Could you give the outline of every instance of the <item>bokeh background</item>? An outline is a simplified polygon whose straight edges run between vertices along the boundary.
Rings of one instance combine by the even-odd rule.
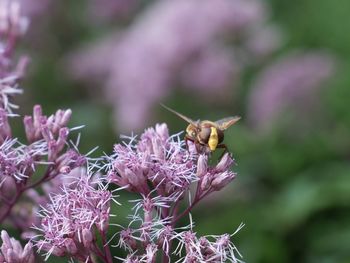
[[[236,159],[238,176],[228,188],[207,200],[193,212],[197,232],[203,234],[218,234],[234,231],[242,221],[246,226],[233,238],[246,262],[350,262],[350,107],[350,46],[349,19],[350,1],[346,0],[200,0],[165,0],[161,1],[131,0],[79,0],[71,1],[23,0],[24,10],[32,20],[29,31],[22,43],[20,53],[27,53],[32,59],[27,76],[23,83],[25,94],[17,98],[23,114],[30,112],[34,103],[42,104],[46,114],[60,108],[71,108],[73,112],[72,126],[84,125],[80,148],[83,153],[99,145],[96,155],[111,152],[114,143],[118,142],[120,134],[140,133],[144,129],[159,122],[166,122],[173,133],[183,130],[187,124],[160,106],[160,102],[194,119],[208,119],[213,120],[232,115],[242,115],[242,120],[226,132],[225,142]],[[123,224],[129,208],[124,195],[126,205],[116,208],[117,222]]]

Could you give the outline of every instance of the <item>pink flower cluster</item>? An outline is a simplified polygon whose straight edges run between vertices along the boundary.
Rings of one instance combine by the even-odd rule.
[[[198,188],[197,197],[201,199],[200,195],[206,195],[210,192],[219,190],[233,180],[236,175],[228,169],[235,163],[228,153],[223,156],[218,164],[214,167],[208,167],[208,156],[204,155],[197,156],[197,154],[189,151],[184,148],[184,141],[179,139],[178,135],[170,136],[166,124],[157,124],[155,128],[147,129],[141,136],[139,141],[132,137],[128,143],[114,145],[114,153],[110,160],[108,177],[109,181],[130,191],[137,192],[146,196],[155,190],[158,195],[165,197],[174,196],[174,200],[183,198],[183,195],[188,191],[193,183],[198,183]]]
[[[152,189],[148,186],[149,180],[153,185],[157,189],[157,193],[163,196],[168,196],[173,194],[181,196],[183,192],[187,190],[191,183],[197,180],[194,172],[195,168],[193,158],[193,156],[182,147],[184,142],[173,137],[169,137],[168,129],[165,124],[157,125],[155,129],[151,128],[145,131],[141,136],[141,140],[137,142],[133,137],[129,142],[124,145],[119,144],[114,146],[114,154],[111,161],[111,169],[109,173],[109,180],[114,183],[131,191],[142,193],[144,195],[148,195]]]
[[[53,115],[45,116],[40,105],[34,106],[32,115],[24,116],[23,122],[26,141],[22,142],[14,136],[9,118],[17,116],[14,112],[13,96],[21,92],[17,85],[23,76],[26,58],[15,65],[13,61],[16,43],[23,31],[26,19],[21,14],[18,2],[0,0],[0,202],[0,223],[2,228],[16,229],[21,238],[31,240],[23,247],[15,238],[10,238],[5,230],[1,231],[0,263],[32,263],[42,261],[39,254],[44,252],[45,260],[52,255],[59,257],[69,257],[80,262],[90,263],[101,262],[112,263],[114,258],[119,259],[124,262],[143,262],[154,263],[160,256],[163,262],[170,262],[171,258],[176,258],[180,262],[193,262],[195,257],[203,261],[218,262],[230,261],[238,263],[236,247],[230,241],[230,235],[197,238],[193,230],[192,220],[187,227],[178,227],[179,220],[188,215],[196,204],[215,191],[219,191],[235,178],[236,174],[230,170],[234,161],[229,153],[225,154],[215,166],[210,166],[208,161],[210,157],[185,148],[185,143],[178,135],[170,135],[166,124],[160,124],[146,130],[139,138],[132,137],[124,143],[115,145],[113,155],[93,160],[79,153],[77,146],[69,141],[69,134],[74,130],[67,127],[72,113],[71,110],[57,110]],[[127,227],[113,234],[119,238],[118,246],[126,250],[126,258],[121,258],[111,253],[109,237],[112,202],[116,203],[114,191],[126,190],[138,194],[132,213],[128,218],[130,222]]]
[[[67,126],[71,115],[71,110],[59,110],[51,116],[45,116],[40,105],[35,105],[32,116],[23,117],[24,132],[28,142],[22,142],[13,135],[9,118],[17,116],[14,111],[17,107],[12,101],[14,96],[23,92],[19,87],[19,82],[24,75],[28,60],[27,56],[20,56],[18,63],[14,60],[17,42],[27,29],[28,20],[22,13],[21,4],[17,1],[0,0],[0,7],[0,221],[1,225],[16,228],[25,234],[35,221],[34,213],[40,205],[48,201],[48,195],[44,195],[39,202],[32,202],[23,196],[40,196],[38,187],[46,184],[57,176],[70,171],[85,164],[86,158],[73,149],[67,149],[70,130]],[[34,262],[34,255],[32,251],[32,245],[28,244],[23,250],[18,241],[9,238],[5,230],[1,235],[3,242],[1,249],[0,262],[11,262],[15,263]]]
[[[73,169],[79,167],[85,163],[85,158],[74,150],[66,150],[66,146],[68,138],[69,130],[66,126],[71,114],[70,110],[63,111],[59,109],[56,114],[48,117],[42,115],[41,107],[38,105],[34,107],[33,116],[24,116],[24,126],[28,144],[20,143],[17,138],[12,137],[11,129],[8,123],[8,117],[3,109],[1,110],[3,124],[0,128],[0,144],[0,197],[3,202],[1,206],[0,218],[0,222],[4,220],[11,215],[11,210],[20,198],[23,193],[32,188],[50,180],[62,173],[68,173]],[[36,171],[41,166],[46,166],[46,171],[38,179]]]
[[[115,145],[113,155],[105,157],[105,164],[101,166],[94,164],[86,171],[82,170],[79,176],[65,175],[66,180],[59,191],[50,195],[50,202],[44,205],[39,212],[41,220],[37,222],[35,229],[39,234],[33,239],[39,251],[45,251],[46,259],[51,255],[62,257],[67,256],[82,262],[93,262],[96,256],[104,262],[112,263],[113,257],[124,262],[155,262],[160,256],[164,262],[170,262],[170,258],[176,258],[178,262],[192,262],[196,258],[213,262],[241,262],[236,256],[240,256],[236,248],[230,240],[231,235],[227,234],[218,236],[198,237],[192,230],[193,226],[192,219],[187,227],[177,226],[180,220],[189,214],[195,206],[199,202],[214,191],[219,191],[235,178],[236,174],[229,169],[235,163],[227,152],[215,166],[208,166],[208,156],[199,154],[184,148],[184,141],[180,139],[178,134],[170,136],[166,124],[157,124],[155,128],[149,128],[141,135],[139,140],[135,137],[128,138],[124,143]],[[119,238],[118,246],[126,250],[127,256],[123,258],[112,255],[107,239],[107,232],[110,228],[110,213],[112,202],[116,200],[113,192],[109,190],[113,185],[118,185],[118,191],[125,190],[139,194],[141,198],[130,201],[134,203],[132,215],[128,216],[129,224],[114,236]],[[106,172],[106,176],[97,174],[90,175],[96,167]],[[103,240],[100,247],[99,240]]]
[[[194,251],[187,249],[183,253],[172,249],[172,242],[187,244],[185,230],[192,226],[181,228],[175,228],[180,219],[189,214],[195,205],[208,195],[223,188],[235,178],[236,174],[230,170],[234,162],[231,156],[227,153],[223,156],[216,166],[208,166],[208,156],[184,149],[184,141],[179,139],[178,135],[169,136],[166,124],[159,124],[154,128],[148,129],[141,135],[139,141],[135,137],[129,138],[129,141],[115,146],[113,155],[108,158],[108,182],[116,184],[122,189],[141,194],[142,198],[135,201],[134,214],[130,215],[131,224],[120,232],[119,246],[127,250],[129,254],[124,262],[155,262],[156,254],[161,252],[164,260],[170,260],[171,255],[177,255],[181,261],[181,257],[184,253],[183,262],[193,262],[187,260],[194,255]],[[210,252],[208,248],[198,252],[205,258],[213,258],[213,262],[223,262],[230,258],[236,262],[235,251],[228,238],[226,245],[222,245],[221,250],[216,249],[216,243],[207,243],[212,249],[211,254],[205,255]],[[144,254],[138,252],[140,247],[147,248]],[[185,203],[186,208],[180,211],[181,203]],[[221,257],[226,259],[223,261],[218,261]],[[215,242],[222,242],[221,237]],[[183,202],[189,197],[189,202]],[[192,246],[199,246],[197,243]]]

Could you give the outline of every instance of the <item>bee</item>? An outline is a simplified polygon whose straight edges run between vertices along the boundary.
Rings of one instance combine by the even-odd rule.
[[[218,148],[224,148],[223,154],[228,151],[227,146],[223,143],[224,137],[224,131],[237,122],[241,118],[238,116],[227,117],[217,121],[213,121],[205,120],[201,121],[199,120],[195,121],[188,117],[162,104],[161,105],[165,108],[179,117],[189,123],[186,129],[185,141],[188,149],[188,141],[194,142],[197,152],[202,153],[210,153],[214,151]]]

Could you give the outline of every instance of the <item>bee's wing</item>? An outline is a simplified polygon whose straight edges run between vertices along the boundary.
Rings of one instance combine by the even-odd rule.
[[[233,116],[231,117],[227,117],[219,120],[215,122],[218,125],[219,129],[224,130],[225,130],[237,122],[241,117],[237,116]]]
[[[198,121],[195,121],[188,117],[187,117],[180,113],[168,107],[163,104],[159,104],[163,107],[169,111],[173,113],[182,119],[191,124],[195,126],[199,125],[198,124]]]

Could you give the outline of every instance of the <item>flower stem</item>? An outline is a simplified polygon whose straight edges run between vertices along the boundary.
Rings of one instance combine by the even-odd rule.
[[[0,222],[1,224],[10,213],[13,207],[16,203],[22,194],[24,192],[29,189],[36,187],[49,179],[50,178],[51,179],[54,177],[50,177],[50,174],[52,170],[52,166],[49,166],[46,171],[44,175],[41,179],[34,183],[30,185],[26,185],[22,186],[22,185],[17,186],[17,190],[14,198],[10,201],[5,203],[7,207],[3,214],[1,215],[0,216]]]
[[[169,263],[170,261],[170,259],[168,255],[164,252],[163,251],[162,262],[163,263]]]
[[[102,243],[105,256],[105,259],[107,263],[113,263],[113,258],[111,254],[110,249],[107,243],[107,240],[106,233],[107,232],[104,231],[100,232],[100,234],[102,239]]]
[[[22,191],[17,191],[15,196],[7,206],[6,210],[4,212],[0,217],[0,222],[1,224],[10,213],[13,207],[19,198],[22,193]]]

